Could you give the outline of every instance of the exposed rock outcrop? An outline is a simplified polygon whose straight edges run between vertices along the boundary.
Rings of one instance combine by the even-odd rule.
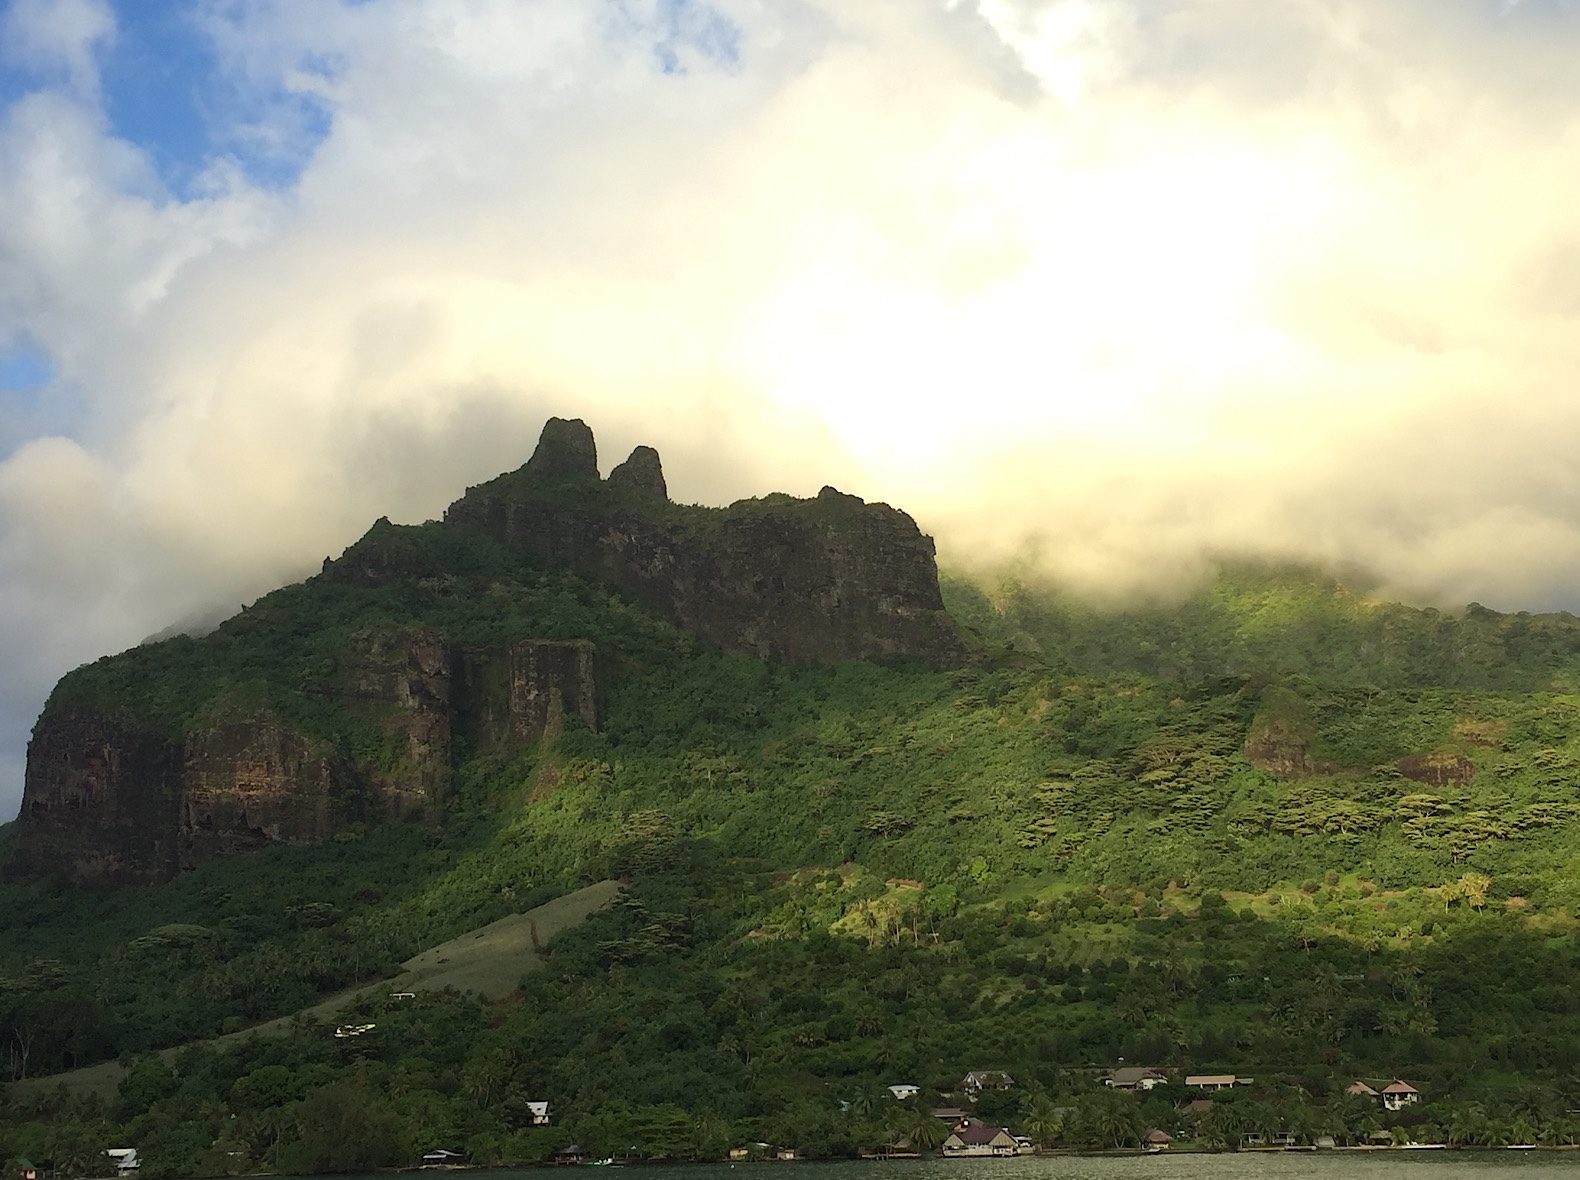
[[[813,501],[774,495],[717,509],[673,505],[664,500],[662,473],[656,453],[641,447],[604,483],[588,477],[591,436],[583,424],[550,420],[531,460],[518,471],[472,489],[446,511],[445,524],[489,536],[520,551],[538,566],[569,569],[731,651],[806,661],[915,658],[942,665],[961,659],[964,645],[939,595],[933,544],[905,513],[827,488]]]
[[[78,881],[155,881],[198,863],[275,843],[323,840],[353,822],[441,814],[459,758],[528,746],[573,718],[594,729],[603,718],[601,657],[590,642],[530,639],[464,647],[438,629],[410,626],[352,631],[333,657],[316,658],[283,683],[275,671],[263,694],[211,700],[153,719],[119,707],[88,706],[101,695],[58,693],[34,729],[24,797],[6,874],[26,877],[59,871]],[[826,488],[813,500],[773,495],[717,509],[673,505],[657,452],[641,446],[601,481],[593,434],[581,421],[550,419],[530,460],[517,471],[470,490],[446,512],[444,525],[400,527],[382,518],[338,560],[325,563],[324,580],[365,588],[405,586],[420,594],[500,593],[523,568],[570,570],[730,651],[798,660],[915,659],[943,665],[960,659],[965,647],[940,597],[932,543],[904,513]],[[212,642],[239,641],[270,626],[309,623],[276,607],[249,611],[222,625]],[[222,677],[214,682],[216,698],[230,692]]]
[[[196,731],[186,739],[180,787],[179,867],[183,868],[277,842],[304,843],[327,839],[340,823],[353,818],[352,771],[321,744],[316,745],[271,713],[263,712],[219,722]]]
[[[1253,721],[1243,747],[1246,758],[1255,767],[1279,779],[1289,780],[1334,774],[1337,768],[1333,763],[1313,757],[1312,748],[1316,741],[1316,727],[1307,703],[1290,690],[1277,686],[1269,686],[1263,693],[1260,707]]]
[[[61,874],[78,882],[139,883],[163,880],[197,864],[279,843],[324,841],[351,823],[438,814],[444,807],[457,750],[453,737],[462,734],[471,753],[525,748],[572,716],[595,729],[602,719],[597,650],[588,642],[526,641],[489,648],[459,650],[434,631],[403,629],[359,632],[350,637],[327,680],[303,688],[310,696],[327,697],[365,732],[376,732],[384,739],[380,757],[364,759],[326,739],[311,737],[271,709],[226,710],[174,737],[135,719],[72,705],[45,710],[30,744],[23,805],[6,874],[15,879]]]
[[[664,501],[668,499],[667,485],[662,470],[660,458],[657,451],[647,446],[637,446],[625,461],[611,470],[608,480],[610,488],[618,492]]]
[[[557,731],[567,716],[575,716],[589,729],[597,729],[601,721],[601,705],[594,644],[580,641],[530,641],[511,645],[505,651],[463,652],[457,663],[457,699],[459,724],[473,750],[486,752],[534,741],[547,732]]]
[[[1468,785],[1474,777],[1475,765],[1465,756],[1450,753],[1439,752],[1430,754],[1412,755],[1399,760],[1396,766],[1400,774],[1415,781],[1437,787]]]
[[[17,879],[64,875],[80,881],[134,881],[159,879],[173,874],[179,863],[182,756],[180,745],[143,728],[130,718],[78,705],[47,713],[38,721],[29,744],[24,796],[6,872]]]

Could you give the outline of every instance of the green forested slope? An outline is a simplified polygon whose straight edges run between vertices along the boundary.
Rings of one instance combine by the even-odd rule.
[[[592,638],[614,657],[603,732],[569,729],[542,750],[459,766],[452,810],[442,827],[389,826],[206,866],[164,887],[90,894],[45,882],[0,887],[0,939],[12,1072],[39,1073],[122,1055],[136,1067],[110,1109],[26,1093],[0,1124],[0,1153],[46,1155],[106,1137],[140,1142],[152,1174],[329,1166],[316,1135],[348,1106],[377,1112],[363,1137],[394,1160],[409,1148],[461,1143],[483,1160],[537,1159],[572,1137],[602,1154],[637,1142],[650,1155],[714,1155],[738,1137],[835,1152],[873,1144],[914,1115],[871,1097],[880,1084],[907,1080],[941,1092],[971,1068],[1008,1068],[1023,1084],[983,1111],[1047,1130],[1058,1106],[1064,1142],[1122,1141],[1143,1119],[1192,1132],[1162,1092],[1145,1108],[1100,1092],[1089,1070],[1125,1061],[1255,1075],[1264,1088],[1242,1098],[1246,1120],[1358,1128],[1373,1115],[1336,1095],[1352,1076],[1407,1076],[1429,1099],[1405,1119],[1466,1138],[1537,1128],[1561,1137],[1577,1087],[1580,875],[1580,626],[1566,616],[1449,615],[1379,604],[1305,571],[1236,568],[1180,606],[1109,614],[1016,582],[946,584],[950,610],[981,634],[981,658],[965,669],[795,666],[724,655],[571,578],[534,575],[480,541],[446,554],[455,578],[373,589],[320,579],[272,594],[210,638],[165,641],[78,671],[56,690],[67,699],[113,700],[178,729],[222,699],[264,700],[322,739],[376,745],[379,731],[303,687],[351,630],[422,625],[470,643],[532,636]],[[502,1005],[436,995],[377,1015],[378,1035],[347,1042],[313,1026],[282,1040],[137,1064],[135,1055],[297,1009],[324,992],[381,975],[419,949],[610,874],[629,882],[625,902],[557,941],[548,969]],[[522,1102],[552,1100],[561,1125],[527,1130]],[[458,546],[432,528],[406,534],[412,545]]]

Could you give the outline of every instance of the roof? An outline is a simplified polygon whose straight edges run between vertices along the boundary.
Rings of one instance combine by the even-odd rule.
[[[1171,1143],[1173,1140],[1172,1136],[1158,1128],[1153,1128],[1147,1132],[1144,1137],[1144,1141],[1150,1143]]]
[[[1207,1113],[1213,1109],[1214,1103],[1212,1099],[1203,1098],[1190,1101],[1184,1106],[1184,1110],[1191,1113]]]
[[[582,1149],[579,1144],[570,1144],[560,1149],[556,1154],[561,1154],[580,1153]]]
[[[1013,1084],[1013,1078],[1007,1072],[1000,1070],[976,1070],[970,1072],[965,1076],[964,1083],[968,1086],[974,1083],[978,1084],[997,1083]]]
[[[1402,1081],[1396,1080],[1383,1089],[1382,1094],[1415,1094],[1420,1092],[1417,1089]]]
[[[1362,1080],[1356,1080],[1346,1089],[1346,1093],[1354,1095],[1377,1096],[1378,1091]]]
[[[963,1109],[955,1107],[938,1107],[932,1109],[931,1113],[933,1117],[944,1120],[959,1120],[968,1116],[969,1112]]]
[[[1231,1074],[1227,1075],[1191,1075],[1186,1077],[1185,1081],[1187,1085],[1235,1085],[1239,1080],[1238,1075]]]
[[[531,1112],[535,1115],[546,1115],[549,1109],[549,1105],[548,1101],[528,1101],[527,1104]]]
[[[971,1123],[955,1131],[954,1135],[966,1145],[987,1145],[1000,1136],[1008,1134],[1002,1128],[978,1123]]]
[[[1114,1069],[1106,1076],[1108,1081],[1121,1085],[1134,1084],[1146,1079],[1155,1078],[1166,1080],[1166,1075],[1153,1067],[1142,1067],[1128,1066]]]

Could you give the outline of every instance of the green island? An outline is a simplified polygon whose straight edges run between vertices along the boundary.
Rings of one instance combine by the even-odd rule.
[[[966,639],[960,659],[802,661],[728,651],[577,572],[543,567],[497,539],[436,523],[369,534],[416,573],[370,580],[324,574],[268,595],[208,636],[155,641],[76,670],[55,689],[45,719],[97,710],[171,742],[265,713],[326,766],[397,778],[413,765],[413,731],[383,703],[327,690],[370,637],[435,636],[468,652],[525,640],[591,644],[602,660],[596,721],[558,708],[537,737],[517,745],[455,739],[427,804],[400,818],[339,817],[330,836],[204,859],[164,879],[97,884],[34,868],[0,883],[0,1036],[5,1048],[0,1161],[69,1178],[113,1172],[106,1148],[131,1146],[146,1177],[326,1172],[415,1165],[427,1152],[474,1164],[928,1154],[1002,1129],[1018,1150],[1241,1150],[1290,1146],[1574,1146],[1580,1128],[1580,619],[1390,605],[1314,569],[1231,562],[1182,601],[1121,609],[1090,606],[1021,570],[945,574],[942,601]],[[24,820],[0,829],[0,857],[18,857]]]

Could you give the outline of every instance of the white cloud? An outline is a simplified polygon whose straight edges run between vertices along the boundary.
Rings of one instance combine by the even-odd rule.
[[[0,22],[0,52],[6,60],[35,74],[63,76],[71,89],[88,96],[98,91],[97,53],[115,38],[116,26],[115,16],[107,0],[12,0]]]
[[[0,130],[0,327],[37,341],[61,366],[56,392],[84,406],[75,443],[39,442],[0,462],[0,598],[27,624],[6,631],[12,733],[64,668],[203,607],[254,593],[338,550],[379,513],[421,520],[471,483],[522,461],[547,413],[586,416],[611,462],[637,441],[661,447],[676,494],[709,501],[831,482],[911,508],[958,560],[1011,551],[1035,537],[1050,567],[1087,584],[1132,586],[1200,567],[1203,552],[1248,549],[1363,562],[1411,593],[1513,606],[1565,602],[1580,567],[1580,498],[1563,441],[1580,429],[1578,228],[1566,199],[1580,184],[1580,80],[1570,67],[1579,30],[1573,17],[1527,4],[1504,16],[1472,0],[1265,5],[1246,0],[982,0],[981,7],[910,0],[648,3],[262,0],[199,6],[227,73],[257,97],[242,136],[307,163],[297,183],[265,193],[218,160],[200,200],[165,194],[140,150],[109,137],[81,79],[13,105]],[[309,109],[330,119],[323,142],[301,117]]]

